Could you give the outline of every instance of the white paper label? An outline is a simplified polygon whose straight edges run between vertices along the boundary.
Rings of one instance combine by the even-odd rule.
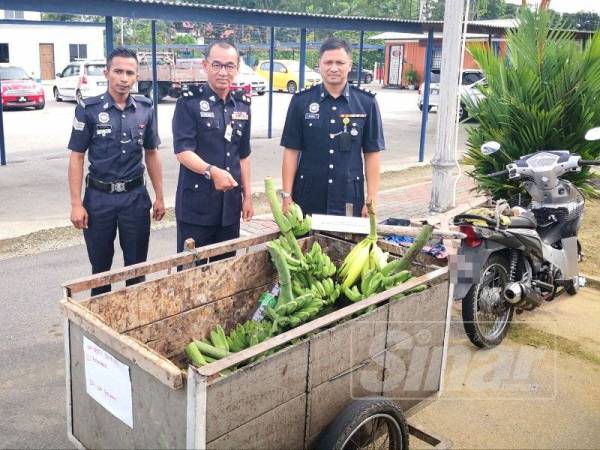
[[[132,397],[131,380],[128,366],[120,362],[110,354],[85,337],[83,337],[83,343],[85,363],[86,392],[112,414],[133,429]]]
[[[330,215],[312,214],[312,229],[315,230],[339,232],[361,234],[368,234],[370,227],[368,218],[341,216]]]

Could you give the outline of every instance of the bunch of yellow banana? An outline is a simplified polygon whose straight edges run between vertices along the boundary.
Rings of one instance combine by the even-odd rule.
[[[291,203],[289,206],[288,211],[285,215],[291,227],[292,232],[296,236],[302,236],[308,233],[311,229],[312,224],[312,220],[311,216],[304,216],[301,207],[296,203]]]

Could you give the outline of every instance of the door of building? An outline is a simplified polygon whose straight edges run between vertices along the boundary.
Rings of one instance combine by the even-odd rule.
[[[42,80],[50,80],[55,78],[54,45],[51,43],[43,43],[39,44],[40,64],[40,76]]]
[[[400,87],[401,83],[402,75],[403,57],[403,53],[404,45],[392,45],[390,47],[389,62],[390,60],[389,73],[388,84],[391,86],[395,86]]]

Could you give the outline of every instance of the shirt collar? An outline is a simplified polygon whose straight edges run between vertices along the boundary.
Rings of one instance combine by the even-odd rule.
[[[209,100],[213,103],[217,103],[221,100],[219,96],[211,89],[208,83],[206,83],[203,89],[207,96]],[[224,101],[225,104],[230,103],[232,103],[234,107],[236,106],[236,102],[234,96],[230,91],[227,96],[225,103]]]
[[[323,82],[319,86],[319,102],[321,102],[326,98],[331,96],[326,89]],[[341,97],[344,97],[348,102],[350,99],[350,94],[349,83],[346,83],[346,84],[342,93]]]
[[[108,109],[112,107],[119,109],[116,104],[114,100],[107,90],[101,97],[101,99],[106,101],[103,104],[103,109]],[[135,109],[137,108],[137,103],[132,95],[130,94],[126,102],[125,109],[132,107]]]

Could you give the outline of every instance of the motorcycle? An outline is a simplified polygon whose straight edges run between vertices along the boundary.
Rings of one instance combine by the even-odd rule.
[[[497,201],[493,209],[471,211],[454,217],[454,223],[466,237],[462,239],[456,259],[451,265],[455,298],[462,299],[462,316],[465,332],[473,344],[481,348],[491,348],[501,343],[508,331],[514,313],[533,309],[561,294],[563,290],[574,296],[585,280],[579,276],[578,266],[581,256],[581,246],[577,237],[584,211],[584,196],[571,182],[561,177],[571,172],[579,172],[583,166],[600,165],[600,161],[586,161],[568,151],[554,151],[540,151],[526,155],[506,166],[505,170],[489,174],[490,177],[506,177],[513,182],[521,182],[532,200],[527,208],[512,207],[504,200]],[[486,142],[480,150],[487,155],[497,152],[502,147],[496,142]],[[586,133],[585,139],[589,141],[600,140],[600,128],[593,128]]]

